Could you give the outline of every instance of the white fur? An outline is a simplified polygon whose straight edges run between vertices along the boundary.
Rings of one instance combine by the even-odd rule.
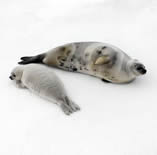
[[[48,67],[43,65],[37,64],[28,64],[30,65],[18,66],[12,71],[11,75],[12,77],[14,73],[17,76],[12,79],[15,80],[17,85],[24,88],[25,87],[27,88],[36,94],[41,96],[42,97],[59,105],[64,112],[64,113],[69,115],[71,113],[76,111],[80,109],[79,106],[78,106],[69,99],[69,97],[68,97],[63,84],[61,81],[52,70]]]

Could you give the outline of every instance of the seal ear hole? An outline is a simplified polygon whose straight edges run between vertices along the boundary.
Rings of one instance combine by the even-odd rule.
[[[105,56],[101,56],[97,58],[94,64],[96,65],[100,65],[107,64],[110,62],[110,57],[107,55],[103,55]]]

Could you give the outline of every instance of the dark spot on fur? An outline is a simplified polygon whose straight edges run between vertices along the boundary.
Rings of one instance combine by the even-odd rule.
[[[61,61],[66,61],[66,59],[61,59]]]
[[[99,55],[103,53],[101,52],[103,51],[99,50],[97,52]]]
[[[82,70],[82,67],[80,67],[80,70]]]
[[[65,51],[66,48],[65,47],[61,47],[61,51]]]
[[[113,56],[111,60],[111,67],[114,66],[117,60],[117,54],[113,55]]]
[[[83,63],[84,67],[86,64],[84,61]]]
[[[77,71],[77,68],[74,68],[71,70],[76,71]]]
[[[111,58],[110,62],[107,64],[106,65],[107,68],[111,68],[116,64],[117,60],[117,54],[114,54]]]
[[[64,63],[60,63],[60,66],[64,66]]]
[[[73,61],[73,58],[71,58],[71,61]]]
[[[88,57],[90,55],[87,53],[86,52],[85,57]]]
[[[68,50],[66,53],[68,56],[71,52],[71,50]]]
[[[104,46],[101,48],[104,49],[108,47]]]
[[[80,58],[79,56],[78,61],[81,61],[81,57]]]

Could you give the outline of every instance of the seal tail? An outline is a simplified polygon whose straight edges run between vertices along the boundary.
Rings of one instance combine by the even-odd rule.
[[[26,64],[35,63],[43,63],[43,59],[45,58],[45,54],[38,54],[40,55],[32,56],[27,56],[19,58],[23,61],[18,62],[18,64],[22,64],[22,65]]]

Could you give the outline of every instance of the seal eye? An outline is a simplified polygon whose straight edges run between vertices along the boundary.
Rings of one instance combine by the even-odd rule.
[[[12,73],[12,77],[16,78],[14,77],[16,77],[15,73]]]
[[[136,68],[138,71],[144,68],[140,66]]]

